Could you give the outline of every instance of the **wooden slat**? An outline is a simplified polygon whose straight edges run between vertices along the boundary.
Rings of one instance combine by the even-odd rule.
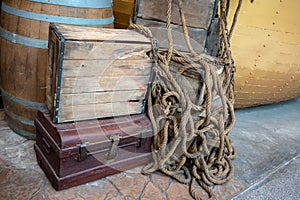
[[[42,50],[17,44],[12,43],[4,39],[1,39],[1,67],[1,76],[2,86],[3,90],[14,96],[18,97],[22,99],[27,100],[38,102],[45,102],[45,91],[46,81],[44,77],[46,73],[46,68],[39,66],[46,66],[47,59],[38,59],[38,55],[45,58],[47,57],[47,49]]]
[[[58,122],[65,122],[69,121],[80,120],[96,118],[110,117],[117,116],[134,114],[141,113],[142,109],[142,104],[137,102],[119,102],[115,103],[105,103],[101,104],[83,105],[72,106],[68,107],[64,107],[64,108],[59,110],[58,118]]]
[[[53,104],[55,96],[56,89],[57,75],[58,58],[60,54],[59,53],[59,45],[60,41],[56,38],[54,33],[52,31],[49,35],[49,39],[48,56],[48,61],[47,80],[46,85],[47,83],[46,92],[46,104],[47,108],[51,111],[53,110]]]
[[[85,28],[75,26],[65,25],[56,25],[59,31],[63,34],[64,38],[68,40],[93,41],[114,41],[129,42],[127,43],[134,42],[146,43],[150,44],[150,39],[139,33],[133,30],[108,29],[104,28],[100,29],[96,28],[85,27]]]
[[[134,101],[140,101],[144,99],[146,93],[146,89],[142,89],[140,90],[121,91],[105,92],[81,93],[77,94],[61,94],[60,99],[60,107],[64,107],[82,105],[90,104],[92,107],[92,104],[118,102],[125,101],[123,102]]]
[[[9,6],[21,9],[22,10],[30,12],[34,12],[44,14],[70,17],[74,17],[89,18],[107,18],[112,16],[112,8],[83,8],[71,6],[64,6],[52,4],[37,3],[37,2],[25,0],[16,0],[18,1],[10,0],[3,0],[3,4],[4,3]],[[35,7],[39,7],[36,10]]]
[[[75,59],[82,60],[86,59],[89,60],[93,59],[102,60],[122,59],[133,60],[150,60],[146,53],[151,51],[151,44],[144,44],[122,43],[98,42],[93,42],[71,41],[67,41],[65,45],[64,59],[66,60],[70,59],[74,60]]]
[[[204,28],[202,29],[208,30],[211,20],[214,8],[214,4],[215,0],[183,0],[182,10],[185,15],[187,25],[191,27]],[[167,1],[159,2],[156,0],[140,0],[140,3],[138,16],[144,19],[154,19],[166,22],[167,5]],[[178,9],[178,1],[172,1],[172,17],[171,19],[174,24],[181,24],[180,16]]]
[[[68,7],[51,4],[44,4],[30,1],[26,0],[6,0],[2,2],[14,8],[25,11],[30,12],[34,12],[40,14],[45,14],[49,15],[70,17],[79,18],[109,18],[113,16],[113,12],[112,8],[97,9],[89,8],[84,8]],[[13,17],[17,19],[19,23],[18,26],[13,25],[11,20],[1,20],[1,27],[2,27],[11,32],[27,37],[40,39],[47,40],[48,38],[49,23],[37,20],[28,19],[15,16],[9,15],[11,19]],[[113,24],[108,24],[110,25],[98,26],[101,27],[113,28]],[[39,27],[38,31],[33,30],[37,27]],[[5,12],[2,12],[1,15],[5,14]]]
[[[152,69],[153,63],[146,60],[65,60],[63,63],[62,77],[79,77],[96,76],[100,77],[101,76],[125,76],[129,75],[131,76],[135,75],[140,76],[149,76]]]
[[[102,77],[79,77],[81,78],[73,77],[63,78],[62,80],[61,93],[78,93],[82,92],[109,91],[133,90],[142,89],[146,89],[148,85],[149,81],[149,76],[133,76],[111,77],[106,77],[100,76]]]
[[[166,23],[157,21],[138,18],[137,20],[137,24],[143,25],[147,27],[151,30],[154,37],[159,40],[161,49],[162,48],[167,48],[168,46],[167,32],[166,27]],[[206,41],[207,35],[207,30],[199,28],[196,28],[188,27],[189,35],[191,44],[195,51],[199,53],[203,53],[204,47]],[[178,25],[171,25],[172,31],[172,35],[174,44],[174,48],[181,51],[189,52],[189,50],[186,44],[185,38],[183,32],[182,27]]]
[[[148,38],[133,31],[123,30],[92,29],[60,25],[57,26],[65,39],[64,47],[64,52],[57,52],[63,60],[62,66],[57,71],[55,81],[51,83],[55,87],[59,87],[59,94],[52,94],[56,101],[52,101],[58,111],[57,115],[57,123],[77,120],[81,120],[142,113],[142,103],[146,97],[146,93],[149,85],[151,71],[153,63],[147,54],[152,48]],[[58,68],[58,62],[54,67]]]

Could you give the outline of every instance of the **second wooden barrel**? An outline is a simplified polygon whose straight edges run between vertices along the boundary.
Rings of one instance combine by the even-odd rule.
[[[114,19],[111,0],[71,0],[3,0],[1,11],[0,33],[1,69],[0,78],[5,111],[8,117],[9,126],[17,133],[29,139],[35,139],[35,133],[34,120],[37,110],[45,109],[46,70],[47,68],[48,40],[49,22],[74,25],[113,28]]]

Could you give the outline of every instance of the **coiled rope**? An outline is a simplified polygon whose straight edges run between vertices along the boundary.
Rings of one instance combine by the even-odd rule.
[[[228,136],[233,126],[235,120],[234,113],[234,75],[235,69],[229,46],[229,33],[227,29],[227,17],[229,0],[220,0],[219,5],[220,29],[221,30],[220,41],[219,57],[214,57],[203,54],[197,54],[191,46],[184,15],[182,11],[182,0],[178,0],[178,5],[185,38],[190,53],[186,53],[180,52],[173,48],[173,40],[171,30],[171,14],[172,0],[167,0],[168,5],[166,26],[168,35],[169,49],[158,49],[158,41],[154,39],[152,33],[148,28],[135,24],[131,24],[130,28],[139,30],[153,41],[152,57],[155,64],[154,68],[155,78],[152,85],[151,94],[148,99],[148,115],[152,123],[154,138],[152,149],[153,162],[149,163],[143,170],[143,174],[148,174],[158,170],[172,177],[182,183],[190,185],[190,193],[194,199],[199,200],[203,198],[198,194],[196,190],[199,186],[207,192],[209,199],[213,199],[214,195],[210,187],[211,186],[224,183],[232,178],[234,169],[231,160],[237,155]],[[198,88],[191,96],[191,91],[187,90],[188,86],[186,82],[180,82],[178,77],[184,77],[191,74],[198,78],[194,80],[198,83]]]

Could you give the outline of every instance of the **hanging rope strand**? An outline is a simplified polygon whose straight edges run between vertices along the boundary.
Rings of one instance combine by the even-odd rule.
[[[243,2],[243,0],[239,0],[237,8],[236,8],[234,16],[231,27],[229,32],[228,39],[230,41],[235,27],[236,25],[238,16]],[[226,8],[229,9],[229,8],[230,7]]]
[[[233,88],[233,79],[234,67],[231,55],[229,39],[227,28],[227,16],[229,0],[220,0],[219,3],[221,37],[221,57],[217,58],[202,54],[197,54],[194,50],[190,42],[189,36],[184,14],[182,8],[182,0],[178,0],[178,4],[185,40],[191,53],[186,53],[180,52],[174,49],[171,26],[172,6],[172,0],[167,0],[168,5],[167,10],[167,21],[166,26],[169,46],[168,49],[163,49],[157,50],[157,43],[148,29],[138,25],[132,25],[131,27],[139,30],[153,41],[152,56],[154,58],[154,65],[155,77],[149,97],[148,102],[148,114],[152,124],[154,136],[152,151],[153,162],[148,165],[143,169],[143,173],[147,174],[159,170],[167,175],[172,177],[182,183],[186,184],[190,184],[190,193],[194,199],[203,199],[197,192],[195,185],[198,184],[203,190],[207,192],[209,200],[214,198],[213,193],[209,187],[216,184],[222,184],[231,179],[233,174],[233,166],[230,160],[235,157],[236,153],[228,136],[235,120],[233,105],[234,101]],[[194,91],[194,95],[189,89],[190,85],[180,81],[180,77],[184,77],[190,73],[196,77],[195,82],[199,84],[199,90]],[[218,73],[216,69],[223,65],[222,71]]]
[[[181,19],[183,30],[184,35],[185,39],[187,45],[189,50],[193,56],[196,56],[197,54],[194,50],[190,42],[190,39],[186,23],[185,16],[182,10],[182,0],[178,0],[178,3],[179,11]]]

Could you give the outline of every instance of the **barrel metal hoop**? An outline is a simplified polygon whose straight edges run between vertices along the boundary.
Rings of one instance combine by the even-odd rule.
[[[46,105],[42,103],[36,102],[20,99],[16,97],[9,94],[2,89],[1,91],[2,93],[3,98],[8,101],[11,101],[12,102],[23,106],[26,107],[33,109],[40,110],[46,109]]]
[[[92,26],[98,26],[112,24],[114,21],[114,17],[106,18],[77,18],[71,17],[57,16],[45,14],[35,13],[17,9],[9,6],[3,3],[2,6],[2,11],[3,11],[9,14],[24,18],[41,21],[47,22],[51,22],[56,23],[73,25]]]
[[[18,128],[9,122],[8,121],[9,126],[13,131],[22,136],[26,138],[31,140],[35,140],[36,139],[36,135],[30,132],[28,132],[19,128]]]
[[[41,3],[48,4],[56,5],[73,7],[84,8],[111,8],[112,6],[112,0],[103,0],[99,1],[95,0],[71,0],[73,1],[67,0],[28,0],[32,2],[37,2]]]
[[[34,121],[32,120],[25,119],[9,111],[7,110],[9,109],[4,108],[6,114],[11,118],[19,122],[24,125],[34,126]]]
[[[19,44],[22,45],[36,48],[47,49],[48,47],[48,42],[47,40],[43,40],[26,37],[18,35],[19,34],[12,33],[0,27],[0,35],[2,38],[7,40],[13,43]]]

